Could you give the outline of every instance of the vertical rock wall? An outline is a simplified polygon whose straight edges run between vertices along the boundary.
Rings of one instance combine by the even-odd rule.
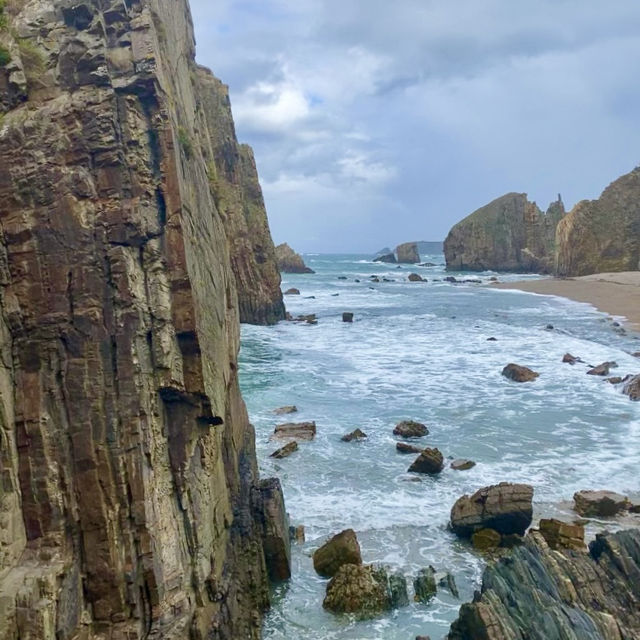
[[[562,276],[578,276],[601,272],[634,271],[640,269],[640,167],[612,182],[597,200],[579,202],[558,226],[557,232],[556,273]]]
[[[0,130],[0,639],[258,638],[261,613],[268,603],[263,513],[257,475],[253,434],[238,387],[239,312],[236,282],[249,300],[242,270],[231,268],[237,237],[241,248],[258,246],[249,238],[261,201],[249,152],[240,150],[228,175],[242,185],[245,226],[218,211],[220,167],[216,162],[217,119],[206,109],[214,79],[195,65],[192,26],[186,0],[12,0],[10,33],[0,33],[12,60],[0,70],[0,87],[4,87]],[[266,323],[277,319],[280,307],[272,282],[259,302],[245,304],[244,318]],[[263,253],[256,252],[253,276],[264,277],[270,256],[262,219]]]

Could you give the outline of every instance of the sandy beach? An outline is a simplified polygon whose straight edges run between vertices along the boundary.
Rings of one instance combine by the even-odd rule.
[[[626,317],[629,328],[640,332],[640,271],[633,272],[603,273],[580,277],[563,279],[550,278],[546,279],[505,283],[497,283],[491,286],[502,289],[515,289],[539,294],[561,296],[580,302],[589,303],[593,305],[601,311],[613,315]]]

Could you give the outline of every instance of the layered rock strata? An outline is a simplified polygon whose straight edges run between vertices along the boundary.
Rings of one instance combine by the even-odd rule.
[[[557,227],[557,238],[556,273],[562,276],[579,276],[603,272],[632,271],[640,269],[640,168],[636,168],[607,187],[598,199],[590,201],[586,200],[579,202]]]
[[[464,604],[448,635],[449,640],[623,640],[640,637],[640,530],[635,529],[612,534],[600,534],[589,546],[589,553],[568,549],[551,550],[539,531],[528,534],[523,545],[513,549],[510,555],[487,567],[483,575],[482,588],[472,603]]]
[[[551,273],[554,266],[556,226],[566,213],[561,200],[552,203],[545,214],[537,206],[535,202],[529,202],[525,193],[509,193],[495,200],[471,214],[453,227],[445,240],[444,249],[447,268],[451,270],[531,272]]]
[[[258,482],[252,429],[238,388],[239,305],[246,294],[245,319],[275,321],[280,306],[264,261],[270,261],[264,223],[255,239],[251,231],[260,209],[253,164],[247,150],[237,149],[227,121],[218,120],[228,107],[218,82],[194,62],[193,34],[187,0],[96,0],[11,3],[11,29],[0,36],[12,59],[0,69],[1,104],[0,137],[0,475],[0,639],[210,639],[259,637],[260,614],[268,604],[267,564],[283,577],[287,540],[277,538],[287,530],[279,486]],[[233,259],[249,248],[245,265]]]

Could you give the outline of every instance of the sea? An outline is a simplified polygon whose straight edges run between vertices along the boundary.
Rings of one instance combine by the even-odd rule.
[[[614,376],[640,372],[640,360],[630,354],[640,351],[639,335],[620,327],[622,320],[568,299],[491,288],[492,276],[504,282],[540,277],[511,274],[446,272],[442,255],[421,256],[430,266],[379,264],[364,255],[304,255],[315,274],[283,275],[282,289],[298,288],[301,294],[284,296],[290,314],[317,314],[317,324],[282,322],[273,327],[243,326],[240,365],[241,386],[255,430],[260,474],[280,478],[291,524],[305,527],[306,542],[292,545],[292,579],[275,587],[262,632],[265,640],[301,640],[358,639],[413,640],[417,635],[444,638],[462,603],[471,600],[480,583],[486,558],[448,531],[450,509],[458,497],[502,481],[531,483],[534,487],[534,525],[542,516],[571,519],[570,500],[577,490],[603,488],[634,495],[640,488],[640,407],[602,378],[586,375],[588,366],[615,360]],[[356,531],[365,563],[381,563],[405,574],[409,584],[420,569],[429,566],[454,575],[460,598],[442,588],[429,604],[415,603],[369,621],[330,614],[322,608],[327,581],[313,571],[312,552],[331,536],[349,527]],[[409,418],[427,424],[430,433],[417,444],[441,449],[447,468],[435,477],[407,473],[414,456],[396,453],[395,423]],[[318,435],[285,460],[268,457],[280,444],[270,439],[276,423],[315,420]],[[528,366],[541,374],[536,381],[519,385],[500,375],[504,366],[511,362]],[[477,465],[468,471],[454,471],[447,463],[456,458],[472,459]],[[345,443],[340,437],[358,427],[368,435],[365,441]],[[272,410],[284,405],[297,405],[298,413],[277,417]],[[572,366],[561,362],[567,351],[586,362]],[[408,282],[409,273],[419,273],[427,282]],[[444,280],[447,276],[481,281],[453,283]],[[353,323],[342,322],[342,312],[354,313]],[[592,528],[620,526],[616,523],[594,522]]]

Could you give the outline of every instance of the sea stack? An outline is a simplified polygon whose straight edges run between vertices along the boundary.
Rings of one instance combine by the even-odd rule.
[[[551,204],[546,214],[541,211],[534,202],[528,201],[526,193],[508,193],[476,211],[453,227],[445,240],[444,251],[448,270],[473,271],[493,270],[498,271],[549,273],[553,271],[556,228],[565,212],[561,199]]]
[[[278,267],[281,273],[288,273],[299,274],[314,273],[314,271],[305,265],[303,258],[290,247],[286,242],[277,246],[275,250],[276,254]]]
[[[634,271],[640,269],[640,166],[615,181],[604,190],[599,199],[590,201],[586,200],[579,202],[557,227],[556,273],[561,276],[579,276],[605,272]]]
[[[260,616],[269,603],[268,576],[288,576],[288,530],[279,481],[259,480],[254,447],[254,436],[238,386],[239,321],[274,322],[283,314],[271,244],[250,150],[236,143],[225,87],[195,61],[193,32],[187,0],[115,2],[34,1],[13,4],[0,39],[8,52],[0,66],[0,322],[2,427],[0,525],[0,638],[158,638],[178,640],[188,637],[259,638]]]
[[[407,264],[416,264],[420,262],[420,256],[418,250],[417,242],[408,242],[398,245],[396,248],[397,262]]]

